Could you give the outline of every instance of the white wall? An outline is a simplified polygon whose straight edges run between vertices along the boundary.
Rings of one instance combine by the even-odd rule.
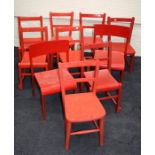
[[[49,38],[50,38],[49,17],[48,19],[49,13],[50,11],[57,12],[65,12],[74,11],[75,16],[74,25],[78,25],[78,18],[79,12],[94,13],[101,13],[106,12],[107,16],[116,17],[130,17],[134,16],[136,20],[135,21],[134,29],[133,30],[131,42],[136,51],[136,55],[140,56],[141,54],[141,20],[140,9],[141,7],[140,0],[33,0],[35,1],[29,0],[15,0],[15,11],[14,16],[15,14],[14,27],[14,45],[17,46],[19,45],[18,40],[18,32],[17,21],[16,17],[19,16],[38,16],[42,15],[44,18],[44,25],[48,26],[49,34]]]
[[[50,11],[62,12],[63,11],[74,11],[76,20],[78,17],[79,12],[97,13],[101,13],[105,12],[106,13],[110,16],[115,16],[120,17],[124,16],[126,17],[130,17],[134,16],[136,19],[136,23],[141,23],[140,9],[141,7],[140,6],[141,0],[15,0],[15,16],[33,16],[31,15],[37,16],[41,15],[45,17],[48,17]]]

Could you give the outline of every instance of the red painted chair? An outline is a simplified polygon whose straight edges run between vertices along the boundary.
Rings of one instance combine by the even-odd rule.
[[[127,49],[129,42],[131,31],[131,29],[127,27],[124,26],[112,25],[98,24],[94,26],[94,43],[99,44],[96,42],[96,38],[102,36],[102,37],[106,37],[110,36],[110,42],[113,37],[121,38],[125,39],[125,45],[123,51],[125,52],[120,52],[116,50],[117,51],[112,50],[112,56],[111,69],[115,71],[119,71],[120,73],[120,81],[123,82],[125,66],[125,55],[127,51]],[[107,57],[106,53],[101,50],[96,50],[95,53],[94,58],[96,59],[100,59],[101,61],[101,65],[104,69],[107,65],[107,62],[102,59],[105,59]],[[105,44],[106,46],[106,41]]]
[[[61,40],[61,34],[65,32],[71,32],[73,35],[73,33],[75,34],[76,32],[77,36],[75,37],[71,40],[69,42],[70,45],[74,44],[81,45],[79,46],[81,49],[82,37],[83,39],[82,34],[82,28],[80,27],[67,27],[63,28],[56,28],[56,40]],[[74,50],[76,49],[72,50],[72,47],[69,52],[69,62],[72,61],[78,61],[83,60],[84,55],[82,49]],[[67,61],[66,58],[66,53],[60,53],[60,59],[62,62],[66,62]]]
[[[96,86],[96,92],[99,93],[104,93],[107,95],[105,96],[99,96],[99,99],[102,100],[107,100],[111,99],[114,103],[116,106],[116,112],[120,112],[121,106],[121,96],[122,84],[119,82],[112,76],[111,71],[112,65],[111,67],[112,61],[112,44],[113,43],[109,42],[105,44],[95,44],[97,45],[93,47],[97,49],[100,48],[105,48],[106,45],[106,49],[102,50],[102,52],[106,55],[108,55],[104,58],[104,62],[105,60],[107,64],[105,67],[107,69],[103,69],[99,70],[99,73]],[[84,73],[85,77],[89,78],[93,77],[94,73],[93,71],[89,71]],[[89,89],[91,90],[92,88],[92,84],[90,81]],[[112,94],[113,91],[117,92],[114,94]],[[102,67],[102,63],[101,66],[99,67]]]
[[[32,45],[29,49],[30,56],[30,60],[32,79],[32,91],[34,95],[34,79],[36,79],[37,83],[39,86],[41,94],[42,115],[44,121],[46,119],[45,100],[45,96],[56,93],[59,93],[60,91],[60,84],[58,72],[58,69],[56,69],[40,72],[34,73],[35,62],[33,61],[39,56],[48,55],[60,52],[63,52],[67,54],[67,58],[68,58],[69,42],[65,40],[60,40],[62,41],[48,41]],[[64,73],[65,81],[65,87],[67,90],[74,89],[72,90],[76,89],[76,85],[72,77],[67,70],[64,70],[63,75]]]
[[[131,30],[130,38],[129,41],[130,42],[131,40],[132,32],[134,24],[135,19],[134,17],[130,18],[122,18],[108,17],[108,24],[111,25],[117,24],[122,25],[128,26]],[[130,69],[130,73],[132,72],[134,63],[135,50],[129,42],[128,47],[127,50],[125,54],[127,62],[127,64],[129,64]],[[112,46],[113,50],[118,50],[116,51],[124,52],[124,49],[123,51],[125,44],[124,42],[113,42]],[[128,62],[127,58],[130,57],[130,61]]]
[[[41,38],[40,37],[36,38],[38,37],[34,38],[22,38],[21,29],[23,28],[38,27],[43,27],[43,20],[42,16],[39,16],[35,17],[17,17],[18,25],[19,42],[19,57],[20,61],[22,58],[22,54],[23,52],[21,50],[21,46],[25,45],[24,46],[26,51],[28,44],[34,43],[40,41]],[[43,39],[43,34],[41,31],[41,35]],[[28,43],[26,46],[25,43],[28,42]]]
[[[103,145],[103,138],[104,118],[106,114],[106,113],[103,107],[97,97],[95,93],[97,79],[99,68],[99,61],[89,60],[85,60],[87,61],[80,61],[65,63],[59,63],[59,73],[61,85],[61,88],[63,103],[65,118],[66,137],[65,144],[65,149],[67,150],[69,149],[70,137],[72,135],[86,134],[88,133],[99,132],[100,141],[100,145]],[[89,92],[70,94],[66,93],[65,83],[66,83],[65,77],[63,72],[67,69],[79,67],[82,68],[86,67],[90,67],[91,66],[95,67],[95,73],[93,77],[89,78],[76,78],[74,79],[76,83],[87,83],[90,81],[94,83],[92,90]],[[71,130],[73,122],[74,123],[80,123],[89,122],[94,122],[95,124],[95,128],[86,130],[74,131],[73,133]],[[97,121],[99,121],[99,126],[97,122]]]
[[[58,12],[60,13],[56,12],[50,12],[49,15],[50,19],[50,23],[51,33],[52,40],[53,40],[57,39],[54,37],[56,37],[55,33],[55,29],[58,27],[63,27],[61,28],[73,26],[73,19],[74,13],[72,12],[62,13]],[[72,35],[70,31],[69,34],[66,36],[61,37],[61,40],[70,40],[72,39],[71,35]],[[62,19],[60,20],[65,19],[65,22],[61,23],[56,23],[56,20],[59,20]],[[68,23],[64,23],[67,21],[68,21]]]
[[[93,35],[89,36],[91,35],[86,35],[87,32],[88,34],[92,31],[94,30],[94,24],[103,24],[105,23],[106,15],[105,13],[101,14],[95,14],[81,13],[80,11],[80,17],[79,22],[81,27],[82,25],[83,29],[83,39],[84,43],[83,45],[84,49],[91,49],[94,40]],[[102,43],[102,38],[97,38],[97,42],[100,43]],[[94,55],[94,50],[92,54]],[[83,22],[86,21],[87,21],[87,23]]]
[[[29,52],[29,46],[32,44],[33,44],[43,41],[47,41],[48,39],[47,27],[40,27],[42,28],[37,27],[33,28],[35,27],[31,28],[22,28],[20,29],[21,37],[21,42],[22,42],[21,46],[22,56],[23,54],[22,59],[18,64],[19,80],[19,89],[22,90],[23,88],[23,80],[25,76],[31,76],[31,73],[26,72],[26,69],[30,68],[30,63],[29,54],[28,50]],[[44,69],[48,70],[48,64],[46,60],[46,56],[45,55],[40,57],[39,57],[35,59],[35,68],[46,68]],[[39,39],[36,41],[32,43],[31,39],[29,40],[31,41],[25,40],[24,35],[26,33],[31,33],[31,35],[35,33],[42,33],[43,35],[43,39],[41,35],[40,37],[40,41]],[[27,47],[27,52],[23,52],[25,51],[25,47]]]

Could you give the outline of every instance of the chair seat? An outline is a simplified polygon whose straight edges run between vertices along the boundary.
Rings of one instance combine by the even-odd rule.
[[[122,86],[121,83],[118,82],[111,74],[108,69],[101,69],[103,70],[99,70],[99,73],[96,87],[96,91],[98,92],[105,91],[114,90],[120,88]],[[84,74],[86,78],[92,78],[90,77],[94,76],[94,71],[87,71],[89,72],[85,72]],[[92,82],[89,82],[90,86],[92,85]]]
[[[71,41],[72,39],[72,37],[70,36],[59,36],[59,40],[67,40]],[[52,40],[56,40],[56,39],[55,35],[53,38],[52,36]]]
[[[24,48],[27,49],[30,45],[41,42],[42,40],[42,38],[24,38],[23,40],[24,44]]]
[[[74,45],[75,43],[75,42],[72,38],[71,36],[59,36],[59,40],[69,40],[69,45]],[[56,40],[56,37],[52,37],[52,40]]]
[[[69,54],[69,62],[72,61],[80,61],[81,59],[81,51],[70,51]],[[62,62],[66,62],[67,61],[66,54],[67,53],[60,53],[59,55]]]
[[[23,39],[24,45],[26,43],[27,44],[31,44],[42,41],[42,38],[38,37],[40,38],[25,38]]]
[[[83,122],[95,120],[99,119],[105,116],[106,113],[105,110],[97,97],[95,93],[90,92],[88,93],[70,94],[65,96],[64,106],[65,110],[65,115],[67,120],[71,122]]]
[[[124,54],[116,51],[112,51],[112,59],[111,66],[112,70],[123,70],[125,69],[125,65]],[[107,60],[104,60],[108,58],[107,52],[106,52],[102,50],[96,50],[95,52],[94,59],[100,59],[101,61],[100,65],[102,66],[100,67],[106,68],[107,66]]]
[[[84,48],[91,48],[91,45],[93,48],[94,42],[94,38],[90,36],[85,36],[87,37],[84,37],[83,41],[84,39]],[[94,44],[103,44],[102,38],[96,38],[96,43]]]
[[[46,55],[42,55],[44,56],[39,56],[33,59],[33,65],[35,68],[39,67],[43,67],[49,64],[46,62]],[[30,67],[30,63],[29,54],[28,52],[24,52],[21,62],[20,62],[17,64],[21,67],[29,68]]]
[[[125,43],[115,42],[113,42],[112,45],[112,50],[117,51],[123,52],[124,54]],[[135,50],[129,43],[127,51],[127,55],[134,55],[135,54]]]
[[[35,77],[40,88],[42,95],[46,95],[54,93],[59,93],[61,91],[60,88],[60,83],[59,78],[58,69],[56,69],[52,70],[46,71],[35,73]],[[72,75],[66,70],[64,70],[64,78],[66,78],[65,86],[67,90],[77,89],[76,88],[76,84],[74,80],[73,79]]]

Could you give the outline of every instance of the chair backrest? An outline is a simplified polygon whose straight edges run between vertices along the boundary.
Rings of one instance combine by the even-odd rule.
[[[64,13],[60,12],[50,12],[49,14],[51,33],[51,37],[54,37],[55,35],[55,29],[56,27],[60,27],[73,26],[73,22],[74,12],[68,12]],[[65,19],[64,23],[55,23],[54,20],[58,20],[59,19],[64,20],[65,17]],[[70,31],[69,36],[71,36],[71,32]],[[69,22],[65,24],[66,21],[67,21]]]
[[[75,78],[74,77],[74,81],[78,84],[79,83],[84,83],[91,82],[93,83],[92,92],[94,92],[95,94],[96,88],[96,84],[99,72],[99,60],[86,60],[84,61],[78,61],[74,62],[60,63],[58,64],[59,68],[59,73],[61,86],[61,90],[63,98],[64,100],[66,93],[65,84],[65,80],[64,76],[66,76],[62,73],[67,69],[69,72],[69,69],[75,68],[79,67],[78,68],[84,69],[86,67],[94,67],[94,76],[93,76],[90,78],[83,77]]]
[[[83,37],[92,37],[94,28],[94,24],[103,24],[105,23],[106,15],[105,13],[101,14],[97,14],[83,13],[80,12],[80,17],[79,22],[80,26],[84,27],[83,28],[82,33],[83,33]]]
[[[99,24],[97,20],[102,20],[100,21],[102,25],[103,24],[105,23],[106,14],[105,13],[101,14],[96,14],[82,13],[80,11],[80,20],[79,18],[80,22],[79,20],[80,26],[86,27],[84,28],[88,28],[94,25],[95,24]],[[83,21],[87,19],[93,19],[92,25],[91,26],[89,25],[85,25]]]
[[[56,40],[54,41],[46,41],[38,43],[31,45],[30,44],[29,50],[30,66],[32,78],[32,91],[34,94],[33,90],[34,92],[34,71],[33,62],[34,58],[45,55],[45,57],[46,55],[49,62],[51,61],[48,59],[51,59],[51,54],[54,54],[60,52],[66,52],[67,58],[68,61],[68,54],[69,46],[69,42],[65,40],[56,41]]]
[[[55,40],[53,41],[46,41],[31,45],[29,48],[29,52],[30,60],[32,60],[32,58],[37,57],[43,55],[56,54],[54,53],[64,52],[68,54],[69,48],[69,41],[65,40]]]
[[[20,29],[21,39],[21,48],[24,49],[24,47],[28,45],[29,47],[32,43],[33,44],[44,41],[48,41],[48,32],[47,27],[27,27],[29,28],[25,27],[27,28],[22,28]],[[29,37],[26,41],[26,37],[25,36],[23,36],[27,34],[31,34],[31,38]],[[43,34],[38,37],[38,34],[36,38],[35,33]],[[34,39],[37,38],[36,40]]]
[[[134,17],[130,18],[126,18],[114,17],[108,17],[108,19],[107,23],[110,25],[116,25],[114,24],[126,26],[130,28],[131,29],[131,33],[129,41],[130,43],[133,28],[135,20],[135,18]]]
[[[29,48],[30,65],[32,75],[34,74],[33,65],[33,58],[44,55],[49,56],[52,54],[58,53],[61,52],[65,52],[67,56],[67,62],[69,58],[68,59],[69,55],[68,57],[69,53],[68,55],[69,49],[69,42],[66,40],[56,40],[54,41],[46,41],[31,45]]]
[[[81,60],[83,60],[84,56],[83,49],[82,50],[83,45],[82,47],[83,39],[83,32],[82,34],[83,30],[82,32],[82,27],[78,26],[75,27],[71,26],[69,27],[57,27],[56,30],[56,40],[57,40],[61,39],[59,38],[61,35],[61,33],[71,32],[73,34],[71,35],[75,34],[74,35],[73,37],[72,35],[72,40],[69,41],[70,44],[74,44],[76,43],[80,45],[81,56]]]
[[[18,18],[17,16],[18,26],[19,41],[21,47],[21,36],[20,29],[26,27],[43,27],[43,20],[42,16],[32,17],[23,17],[19,16]],[[23,25],[26,21],[26,25],[25,26]],[[33,25],[31,24],[30,23],[30,22],[34,24]],[[43,35],[42,32],[41,35]]]
[[[129,42],[131,33],[131,29],[128,27],[116,25],[109,25],[101,24],[98,24],[94,25],[94,44],[96,41],[97,36],[107,37],[111,39],[108,40],[108,42],[112,42],[111,41],[112,38],[110,37],[116,37],[123,38],[125,39],[125,43],[124,54],[126,54],[127,49]]]

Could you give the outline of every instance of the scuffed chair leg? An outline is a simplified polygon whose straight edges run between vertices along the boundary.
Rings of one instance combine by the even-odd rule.
[[[45,103],[45,96],[43,95],[41,95],[41,99],[42,111],[42,116],[43,120],[46,120],[46,116]]]
[[[32,86],[31,84],[32,91],[32,95],[35,96],[35,84],[34,77],[32,77]]]
[[[120,71],[120,82],[123,83],[124,75],[124,70],[122,71]]]
[[[130,73],[134,72],[133,71],[134,59],[134,55],[132,55],[130,59]]]
[[[103,144],[104,139],[103,135],[104,131],[103,132],[104,128],[104,118],[102,118],[101,120],[100,118],[99,125],[99,130],[100,130],[99,134],[99,138],[100,146],[104,145]]]
[[[65,146],[66,151],[68,151],[70,142],[70,137],[71,127],[71,123],[67,121],[66,122],[66,133]]]
[[[121,89],[122,88],[118,89],[118,95],[116,108],[116,112],[120,112],[121,110],[121,103],[120,105],[121,101]]]
[[[22,70],[19,66],[18,68],[19,79],[19,83],[18,88],[21,90],[23,90],[23,86],[22,79],[23,81],[22,77],[23,79],[22,74]]]

